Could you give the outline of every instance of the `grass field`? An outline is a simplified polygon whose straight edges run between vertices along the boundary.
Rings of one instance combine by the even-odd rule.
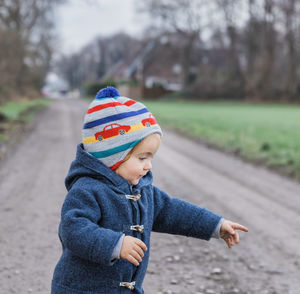
[[[183,133],[200,139],[207,143],[228,151],[232,151],[247,159],[254,160],[279,169],[292,176],[300,178],[300,106],[290,105],[267,105],[217,102],[213,103],[180,102],[168,101],[145,101],[145,103],[154,114],[158,120],[162,125],[171,127]]]
[[[0,113],[4,115],[8,120],[30,120],[30,117],[26,116],[26,114],[32,113],[37,109],[45,106],[49,104],[51,100],[45,99],[36,99],[32,100],[28,100],[18,101],[8,102],[0,106]]]
[[[34,117],[36,113],[40,111],[43,107],[47,106],[52,102],[48,99],[42,99],[25,100],[21,101],[16,101],[8,102],[0,106],[0,114],[2,118],[0,121],[0,141],[4,142],[9,140],[10,135],[18,130],[23,127],[24,123],[29,123]]]

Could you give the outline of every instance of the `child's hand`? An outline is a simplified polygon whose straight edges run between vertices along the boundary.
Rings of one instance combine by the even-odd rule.
[[[237,223],[232,222],[227,220],[224,220],[220,230],[220,236],[227,244],[229,248],[232,248],[234,245],[239,243],[239,235],[237,231],[235,230],[241,230],[245,232],[248,232],[248,228],[245,227]]]
[[[123,241],[120,253],[120,257],[127,260],[133,264],[137,266],[139,266],[139,262],[141,262],[143,257],[144,257],[144,253],[147,249],[145,243],[140,240],[140,239],[129,236],[125,236],[123,240]]]

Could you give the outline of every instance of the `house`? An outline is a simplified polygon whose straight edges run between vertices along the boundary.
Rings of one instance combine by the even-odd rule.
[[[149,41],[135,57],[132,61],[126,64],[122,61],[120,61],[113,66],[104,76],[103,80],[110,78],[112,78],[118,81],[131,81],[131,83],[125,84],[120,86],[120,91],[126,95],[134,97],[154,98],[159,97],[171,92],[181,90],[180,77],[180,66],[178,61],[178,57],[165,38],[161,38]],[[136,82],[136,85],[132,84],[132,80]]]

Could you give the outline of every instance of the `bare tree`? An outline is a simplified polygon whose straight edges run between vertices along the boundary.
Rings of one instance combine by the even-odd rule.
[[[141,46],[141,42],[130,36],[124,33],[120,33],[105,37],[98,37],[93,41],[85,45],[82,49],[75,53],[68,56],[66,55],[60,57],[56,64],[56,70],[69,84],[72,89],[81,88],[85,83],[92,82],[100,82],[117,63],[121,62],[125,63],[131,61],[138,51]]]
[[[161,1],[155,0],[148,0],[143,2],[142,10],[150,14],[152,19],[156,22],[159,35],[165,35],[177,33],[180,37],[180,43],[178,46],[180,50],[180,54],[179,58],[181,67],[181,77],[182,89],[187,89],[191,83],[189,78],[192,52],[196,43],[199,39],[205,27],[204,20],[205,19],[204,14],[209,12],[203,8],[208,9],[208,5],[209,1],[203,0],[177,0],[179,1],[165,0]]]
[[[237,26],[236,21],[241,10],[241,1],[233,0],[217,0],[217,3],[224,15],[224,19],[226,28],[226,32],[229,40],[229,48],[228,52],[229,60],[231,65],[234,78],[239,78],[241,75],[241,69],[239,57],[239,35]]]
[[[297,68],[299,65],[299,59],[300,55],[298,42],[300,41],[299,36],[299,32],[300,24],[299,20],[300,8],[300,0],[290,0],[288,1],[280,1],[279,6],[283,15],[284,33],[285,40],[287,45],[287,72],[285,80],[285,91],[288,96],[292,98],[296,96],[298,83]]]
[[[243,1],[239,0],[217,0],[216,4],[220,11],[223,16],[219,21],[220,25],[224,26],[225,23],[225,33],[228,40],[227,57],[228,70],[227,71],[227,87],[231,88],[231,92],[239,95],[242,95],[237,92],[243,92],[242,89],[244,89],[244,73],[241,67],[241,47],[240,34],[237,22],[240,18],[241,12],[243,9]]]
[[[264,9],[263,32],[263,50],[260,63],[261,67],[260,68],[260,76],[259,81],[257,85],[257,95],[263,97],[270,98],[271,88],[271,75],[272,75],[275,58],[276,31],[275,30],[274,23],[275,21],[274,4],[273,0],[264,0]]]
[[[14,62],[14,76],[13,80],[15,81],[14,87],[19,93],[24,94],[27,86],[34,87],[41,84],[40,77],[44,77],[49,65],[49,62],[52,51],[51,41],[53,40],[52,30],[53,26],[53,17],[52,13],[55,5],[65,0],[55,0],[51,1],[45,0],[29,0],[25,1],[19,0],[0,0],[0,27],[2,34],[7,39],[2,39],[0,46],[0,50],[3,50],[2,46],[6,43],[8,44],[8,40],[13,40],[11,47],[12,52],[14,52],[13,57],[10,61]],[[0,75],[6,75],[4,70]]]
[[[242,31],[243,38],[240,40],[243,44],[243,54],[245,57],[245,64],[246,62],[244,73],[245,85],[244,83],[245,90],[244,88],[245,95],[247,99],[252,99],[257,96],[257,85],[260,77],[258,73],[260,72],[260,65],[262,58],[261,58],[263,51],[264,27],[264,23],[261,16],[262,12],[262,7],[258,4],[256,0],[248,0],[248,18]]]
[[[208,97],[221,97],[254,99],[258,100],[271,99],[295,98],[299,97],[300,87],[299,83],[300,49],[300,0],[243,0],[180,0],[176,1],[166,0],[147,0],[139,1],[140,9],[151,16],[151,23],[141,40],[121,34],[108,37],[100,37],[76,54],[63,59],[62,68],[69,77],[70,84],[77,87],[88,81],[100,81],[102,77],[107,77],[110,71],[119,73],[119,64],[125,63],[131,60],[144,61],[135,63],[130,68],[136,68],[138,64],[143,64],[142,69],[144,73],[154,64],[153,60],[158,61],[154,73],[164,75],[161,70],[165,66],[176,67],[176,75],[180,67],[182,89],[194,91],[195,96]],[[162,40],[165,46],[152,46]],[[159,62],[168,55],[168,63]],[[168,74],[173,74],[171,69]]]

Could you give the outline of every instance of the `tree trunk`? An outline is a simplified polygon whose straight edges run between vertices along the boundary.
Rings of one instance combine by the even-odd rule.
[[[192,34],[186,35],[185,34],[184,39],[186,39],[185,45],[182,47],[181,52],[180,60],[181,68],[181,87],[183,91],[188,90],[188,89],[190,85],[190,66],[192,53],[195,41],[198,34],[199,33],[194,33]]]
[[[288,56],[287,61],[288,63],[287,76],[285,88],[286,93],[289,98],[291,98],[295,97],[297,90],[297,74],[296,70],[297,60],[295,44],[295,32],[293,32],[293,22],[295,14],[295,0],[289,0],[287,5],[289,6],[285,8],[285,13],[286,21],[285,19],[286,38],[288,50]]]
[[[230,40],[229,53],[229,62],[231,70],[229,71],[231,72],[230,77],[230,84],[232,85],[234,92],[239,91],[241,94],[244,90],[244,77],[241,68],[239,58],[239,54],[237,46],[238,41],[236,29],[234,26],[230,25],[227,28],[228,35]]]
[[[255,65],[257,58],[258,53],[259,55],[259,48],[257,40],[259,33],[256,23],[255,15],[254,10],[254,0],[248,0],[248,6],[249,20],[246,27],[246,37],[245,45],[246,65],[246,70],[244,74],[245,85],[244,86],[246,99],[252,99],[255,92],[255,85],[254,81],[255,73]]]
[[[274,22],[273,18],[274,18],[272,10],[273,5],[272,0],[265,0],[265,15],[264,32],[264,36],[263,53],[261,63],[261,74],[260,79],[258,85],[258,93],[259,99],[270,99],[272,94],[271,83],[271,75],[273,71],[273,68],[275,56],[275,39]]]

